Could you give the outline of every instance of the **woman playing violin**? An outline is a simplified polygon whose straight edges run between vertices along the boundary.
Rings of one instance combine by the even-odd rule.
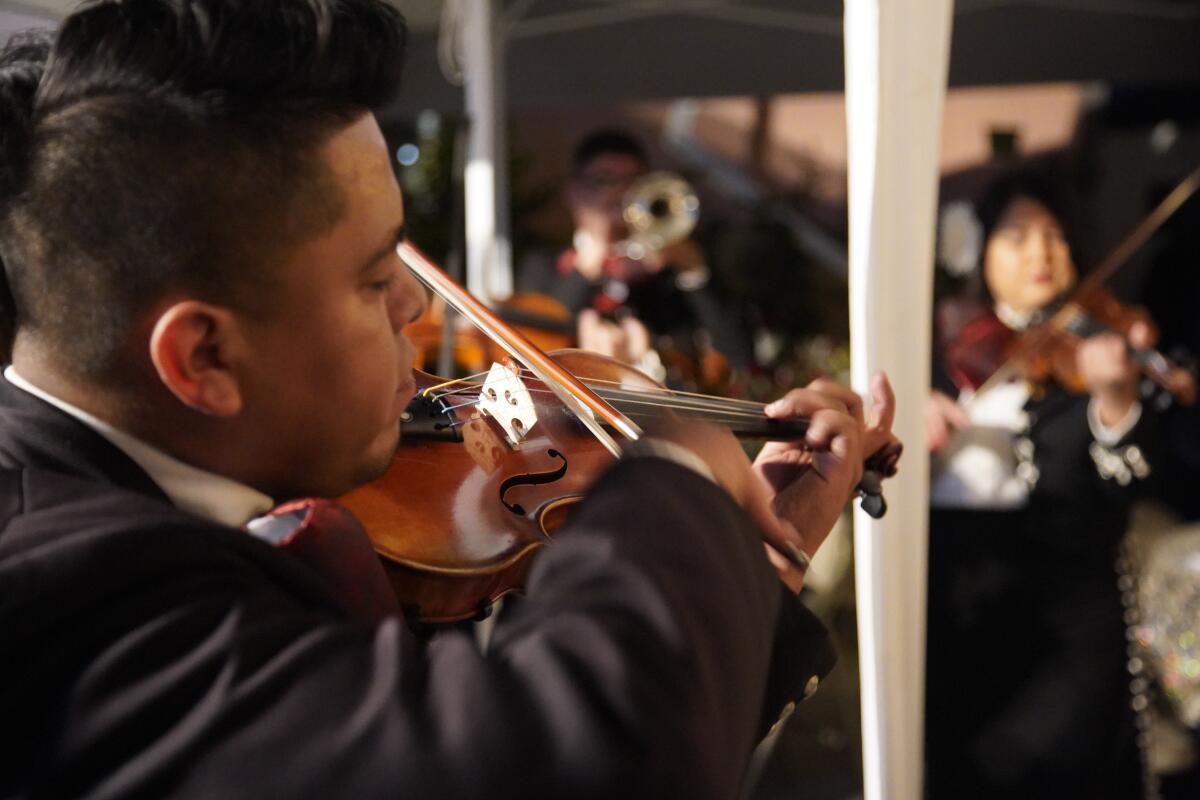
[[[1042,183],[1030,178],[1008,178],[991,187],[981,203],[983,298],[939,308],[935,373],[942,377],[927,403],[928,445],[932,453],[927,715],[929,782],[932,798],[985,797],[1136,798],[1141,774],[1130,695],[1122,601],[1114,565],[1132,501],[1154,472],[1156,443],[1154,411],[1138,399],[1139,368],[1129,350],[1151,344],[1151,327],[1136,321],[1125,336],[1107,331],[1081,340],[1072,358],[1085,390],[1070,391],[1053,377],[990,380],[1025,334],[1045,322],[1078,279],[1054,194]]]

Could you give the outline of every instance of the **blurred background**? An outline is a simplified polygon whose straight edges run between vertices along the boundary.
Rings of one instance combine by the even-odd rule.
[[[837,0],[645,0],[497,0],[491,3],[396,0],[410,22],[412,52],[400,101],[379,114],[407,201],[409,236],[437,260],[464,276],[468,267],[466,164],[479,147],[491,152],[495,246],[480,262],[477,288],[499,305],[522,283],[522,268],[536,254],[570,247],[577,231],[567,194],[577,145],[596,129],[620,129],[642,145],[648,168],[676,173],[688,182],[700,205],[691,239],[703,255],[705,278],[745,337],[748,352],[688,387],[765,401],[822,373],[847,379],[849,363],[847,176],[848,156],[844,79],[843,4]],[[971,208],[998,174],[1034,169],[1061,186],[1075,263],[1085,275],[1180,181],[1200,164],[1200,4],[1192,0],[956,0],[938,168],[940,209]],[[839,669],[778,737],[753,796],[852,799],[863,795],[852,544],[845,530],[819,554],[807,598],[833,628],[843,655]],[[1159,349],[1187,364],[1200,350],[1200,203],[1194,196],[1107,283],[1123,302],[1145,306],[1160,331]],[[1175,565],[1185,561],[1200,509],[1200,436],[1184,424],[1157,492],[1134,513],[1148,563],[1166,546]],[[1193,719],[1179,710],[1196,695],[1187,682],[1200,676],[1200,660],[1186,654],[1173,664],[1175,685],[1162,687],[1156,702],[1170,730],[1147,766],[1165,777],[1162,796],[1196,796]],[[942,215],[934,300],[954,296],[979,278],[952,212]],[[0,33],[53,25],[74,3],[67,0],[0,0]],[[494,79],[472,96],[462,77],[482,62]],[[487,18],[487,53],[468,45],[482,9]],[[1191,618],[1174,617],[1176,629],[1195,631]],[[913,361],[931,357],[916,347]]]

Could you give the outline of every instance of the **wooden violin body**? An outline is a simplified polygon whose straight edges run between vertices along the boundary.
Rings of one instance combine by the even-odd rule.
[[[1099,286],[1093,286],[1071,296],[1057,308],[1047,321],[1018,335],[1011,344],[1007,357],[1025,377],[1035,383],[1053,380],[1069,391],[1079,393],[1088,392],[1088,386],[1078,368],[1078,351],[1080,343],[1087,338],[1102,333],[1116,333],[1129,340],[1135,326],[1144,325],[1152,341],[1157,340],[1157,327],[1144,308],[1121,303],[1112,293]],[[1151,346],[1137,347],[1130,345],[1130,354],[1147,377],[1182,404],[1189,405],[1195,401],[1195,383],[1191,376]]]
[[[428,391],[443,379],[417,372],[419,393],[402,425],[402,441],[387,474],[341,499],[363,522],[383,560],[402,607],[421,623],[438,624],[487,615],[492,601],[523,586],[532,552],[545,545],[597,476],[613,463],[613,455],[536,379],[524,377],[538,420],[518,445],[512,445],[497,419],[478,410],[479,389]],[[657,392],[658,385],[634,369],[605,357],[578,350],[551,354],[555,361],[591,383],[640,391]]]
[[[1071,392],[1082,393],[1089,389],[1078,369],[1078,349],[1081,342],[1088,337],[1102,333],[1116,333],[1128,339],[1132,328],[1139,323],[1146,325],[1157,339],[1155,324],[1143,308],[1121,304],[1109,291],[1099,287],[1095,287],[1065,301],[1041,329],[1034,328],[1018,336],[1013,346],[1013,354],[1021,359],[1025,376],[1036,383],[1052,379]]]
[[[1156,325],[1143,308],[1120,303],[1111,293],[1101,287],[1092,287],[1059,302],[1046,311],[1044,321],[1023,331],[1015,331],[1007,327],[984,304],[965,301],[944,304],[939,310],[939,326],[944,334],[941,346],[951,379],[961,388],[979,391],[1002,380],[1017,377],[1038,385],[1053,381],[1071,393],[1085,393],[1089,388],[1078,368],[1078,348],[1086,338],[1102,333],[1116,333],[1128,339],[1135,325],[1145,325],[1153,341],[1157,336]],[[1129,352],[1143,373],[1183,406],[1195,402],[1195,378],[1152,347],[1131,347]]]

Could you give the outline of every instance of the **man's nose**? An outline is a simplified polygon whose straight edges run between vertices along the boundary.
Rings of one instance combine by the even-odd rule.
[[[426,312],[428,305],[428,297],[423,286],[407,266],[401,265],[389,303],[389,318],[394,331],[399,333],[403,327],[419,318]]]

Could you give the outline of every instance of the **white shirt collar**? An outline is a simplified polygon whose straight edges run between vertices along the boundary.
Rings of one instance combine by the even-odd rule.
[[[1034,312],[1020,311],[1003,302],[997,301],[994,307],[994,312],[1003,324],[1012,330],[1020,332],[1028,328],[1036,321]]]
[[[43,400],[88,426],[123,452],[146,472],[178,508],[209,520],[233,527],[241,526],[250,519],[271,509],[275,504],[272,498],[246,485],[226,477],[191,466],[97,418],[28,382],[11,365],[4,369],[4,377],[15,386]]]

